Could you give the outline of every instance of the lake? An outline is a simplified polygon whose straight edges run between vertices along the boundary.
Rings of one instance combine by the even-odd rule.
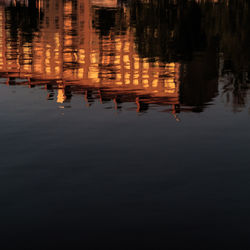
[[[17,1],[0,1],[0,136],[1,140],[0,163],[0,229],[2,249],[210,249],[250,249],[250,216],[250,128],[250,48],[250,3],[245,0],[220,1],[126,0],[37,0]]]

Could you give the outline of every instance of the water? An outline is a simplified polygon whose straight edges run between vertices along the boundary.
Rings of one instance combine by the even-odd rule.
[[[0,7],[0,134],[1,141],[0,162],[0,232],[2,249],[48,249],[52,248],[71,249],[106,249],[246,249],[250,248],[249,233],[250,218],[249,181],[250,177],[249,136],[249,3],[245,1],[177,1],[90,1],[84,0],[52,1],[2,1]]]

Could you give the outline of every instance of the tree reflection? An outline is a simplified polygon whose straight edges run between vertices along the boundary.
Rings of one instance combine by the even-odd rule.
[[[11,38],[14,42],[14,40],[18,41],[18,34],[22,34],[21,39],[22,37],[22,43],[26,42],[31,43],[35,32],[39,31],[39,26],[42,15],[39,11],[36,5],[36,1],[28,1],[28,4],[26,5],[19,3],[21,2],[15,1],[14,3],[12,2],[5,8],[6,16],[6,23],[7,27],[10,31]]]
[[[78,80],[92,76],[91,80],[98,78],[100,85],[108,83],[121,93],[110,97],[116,104],[118,109],[123,100],[129,100],[122,93],[122,87],[144,88],[144,93],[136,94],[130,89],[129,95],[138,105],[140,111],[148,109],[150,103],[170,104],[177,107],[183,107],[196,112],[201,112],[219,94],[218,83],[223,85],[221,93],[224,101],[233,105],[235,111],[240,110],[246,104],[249,87],[250,30],[249,25],[250,18],[249,11],[250,4],[245,0],[218,1],[162,0],[120,0],[109,6],[100,1],[66,0],[60,2],[44,0],[43,5],[44,17],[37,5],[37,1],[28,1],[27,5],[22,4],[18,1],[5,7],[6,49],[6,65],[13,64],[16,71],[21,69],[20,65],[30,65],[27,71],[36,68],[42,72],[44,78],[48,77],[53,78],[63,78],[66,71],[69,79],[73,76]],[[47,70],[41,69],[42,60],[47,61]],[[161,94],[156,102],[153,95],[158,92]],[[35,57],[39,65],[34,65]],[[33,44],[36,37],[36,45]],[[175,112],[182,109],[178,108]]]
[[[135,40],[138,51],[141,57],[146,58],[152,61],[157,60],[164,62],[168,62],[173,61],[182,63],[184,69],[182,74],[181,95],[181,103],[187,105],[193,105],[199,110],[206,103],[212,100],[217,93],[217,83],[219,64],[219,54],[223,56],[225,63],[222,67],[220,77],[226,81],[229,71],[233,75],[224,87],[224,92],[232,91],[233,105],[244,105],[249,81],[248,77],[250,52],[249,47],[250,37],[249,18],[249,1],[243,0],[221,1],[217,3],[210,1],[203,1],[200,3],[193,1],[152,0],[144,1],[137,0],[131,2],[131,24],[134,28],[135,32]]]
[[[190,59],[193,51],[196,50],[205,48],[206,40],[205,34],[201,26],[201,21],[202,15],[200,6],[194,2],[180,1],[168,1],[162,0],[156,1],[153,0],[149,1],[133,1],[131,4],[131,24],[135,29],[136,44],[139,52],[142,57],[154,59],[158,57],[161,61],[166,62],[175,61],[185,59],[185,60]]]
[[[36,1],[27,1],[27,5],[19,2],[14,1],[13,3],[11,0],[10,4],[5,7],[5,14],[6,18],[5,23],[5,29],[9,31],[6,35],[6,47],[11,48],[11,51],[6,51],[6,59],[8,62],[8,64],[14,64],[18,61],[18,65],[31,65],[33,60],[32,56],[30,52],[32,49],[32,42],[34,38],[34,34],[39,31],[39,27],[40,21],[42,17],[42,13],[40,13],[36,5]],[[22,56],[19,52],[19,48],[23,48],[29,51],[29,53],[23,53]]]

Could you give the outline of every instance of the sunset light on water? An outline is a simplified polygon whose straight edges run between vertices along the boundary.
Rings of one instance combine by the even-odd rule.
[[[245,0],[201,0],[51,0],[1,0],[0,5],[0,121],[1,155],[0,188],[0,231],[3,249],[215,249],[246,249],[250,248],[249,233],[249,179],[250,173],[249,140],[250,82],[249,78],[250,4]]]

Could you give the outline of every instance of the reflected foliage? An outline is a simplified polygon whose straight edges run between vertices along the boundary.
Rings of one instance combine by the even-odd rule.
[[[235,105],[241,106],[245,104],[247,91],[249,88],[249,67],[250,51],[249,47],[250,41],[250,28],[249,24],[250,18],[249,2],[245,0],[220,1],[216,4],[211,1],[203,1],[201,4],[194,1],[151,0],[145,1],[138,0],[130,2],[131,12],[131,24],[135,31],[135,40],[138,51],[141,57],[146,58],[152,61],[159,60],[163,62],[168,62],[172,61],[181,62],[186,65],[186,72],[183,76],[182,93],[182,101],[186,104],[196,104],[197,109],[202,102],[197,99],[208,100],[206,95],[215,96],[210,91],[216,89],[216,79],[220,74],[220,81],[225,82],[224,92],[227,96],[226,101],[231,102]],[[205,56],[203,62],[197,58]],[[219,60],[222,55],[224,64],[218,65],[223,62]],[[192,96],[188,95],[194,92],[194,88],[196,93]],[[229,99],[227,92],[233,95]],[[198,66],[198,61],[202,63]]]
[[[20,2],[15,3],[11,2],[10,5],[6,6],[5,10],[6,14],[6,28],[10,30],[10,34],[11,38],[13,41],[17,41],[18,34],[21,33],[22,35],[22,42],[24,43],[26,42],[31,43],[33,39],[34,32],[38,32],[39,30],[39,25],[41,20],[43,16],[38,10],[36,5],[36,1],[28,1],[28,5],[21,4]]]
[[[250,17],[250,4],[247,0],[213,1],[168,0],[120,0],[109,6],[97,1],[74,0],[54,1],[45,0],[38,6],[39,1],[30,1],[25,4],[18,1],[11,1],[4,6],[6,35],[5,46],[12,50],[5,50],[7,65],[14,65],[12,69],[20,70],[20,65],[29,65],[32,70],[36,67],[43,72],[50,74],[48,78],[64,80],[65,74],[68,81],[79,80],[79,74],[84,80],[91,76],[91,80],[99,79],[99,84],[107,83],[113,86],[112,97],[104,98],[115,101],[118,110],[122,102],[132,101],[137,103],[140,111],[149,109],[151,103],[166,104],[175,106],[174,112],[179,112],[183,109],[201,113],[207,105],[213,103],[214,98],[220,95],[225,103],[232,104],[234,111],[240,111],[246,105],[249,88],[250,56],[250,29],[249,25]],[[42,71],[43,64],[38,60],[42,58],[47,62],[47,68]],[[123,88],[129,84],[134,85],[132,90],[125,92]],[[99,86],[99,90],[104,96],[108,96],[107,91]],[[91,90],[87,90],[86,98],[92,100]],[[65,94],[65,100],[70,101],[71,95]],[[134,92],[140,88],[144,88],[144,93]],[[157,100],[153,95],[161,91]],[[135,84],[135,80],[141,81],[140,86]],[[158,74],[157,83],[152,78]],[[153,82],[160,90],[153,89]],[[40,65],[35,65],[34,60],[39,61]],[[57,62],[51,57],[57,55]],[[58,71],[53,76],[52,70]],[[137,64],[137,69],[131,69]],[[144,69],[145,62],[149,63]],[[34,44],[34,39],[39,46]],[[169,70],[171,63],[173,68]]]
[[[180,1],[168,1],[162,0],[156,1],[153,0],[149,1],[131,1],[131,24],[135,30],[135,39],[138,51],[142,57],[149,58],[153,60],[156,58],[164,62],[176,61],[182,59],[183,60],[191,59],[192,52],[196,50],[203,50],[206,46],[206,42],[207,42],[204,30],[202,30],[201,23],[202,15],[200,6],[194,2]]]

